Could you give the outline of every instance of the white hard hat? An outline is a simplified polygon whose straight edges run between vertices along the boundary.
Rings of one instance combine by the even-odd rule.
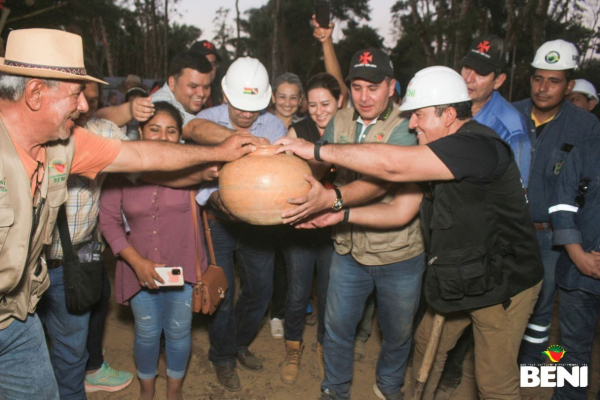
[[[255,58],[245,57],[241,57],[231,64],[221,83],[223,91],[226,96],[229,103],[234,107],[243,111],[259,111],[265,109],[268,105],[271,98],[271,88],[267,71],[261,62]]]
[[[560,70],[577,69],[579,53],[575,45],[562,39],[549,41],[540,46],[537,51],[531,66],[538,69],[549,70]]]
[[[432,106],[450,104],[470,101],[466,84],[463,78],[455,71],[450,68],[442,66],[434,66],[423,69],[416,73],[409,83],[407,89],[406,94],[400,107],[401,111],[413,110]]]
[[[597,91],[592,83],[584,79],[576,79],[572,92],[577,93],[581,93],[587,96],[586,97],[595,99],[597,103],[600,101],[598,95]]]

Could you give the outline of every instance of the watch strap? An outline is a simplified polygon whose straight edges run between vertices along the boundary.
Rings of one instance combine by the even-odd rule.
[[[343,211],[343,213],[344,213],[342,222],[344,223],[348,223],[349,219],[350,210],[349,208],[345,208]]]
[[[315,160],[321,162],[323,161],[320,156],[320,150],[322,146],[328,143],[326,140],[319,140],[315,142],[314,151],[314,156]]]
[[[342,195],[340,190],[338,189],[340,188],[334,187],[333,189],[336,194],[336,200],[342,200]]]

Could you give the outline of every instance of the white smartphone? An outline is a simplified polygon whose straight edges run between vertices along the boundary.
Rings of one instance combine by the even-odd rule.
[[[166,286],[184,286],[184,280],[182,267],[176,266],[178,267],[158,267],[154,269],[161,277],[165,283],[161,283],[155,280],[155,282],[159,287]]]

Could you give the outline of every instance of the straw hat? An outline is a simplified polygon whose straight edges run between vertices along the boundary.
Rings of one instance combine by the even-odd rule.
[[[79,35],[52,29],[24,29],[11,31],[7,40],[5,57],[0,59],[0,72],[7,74],[52,79],[92,81],[103,84],[108,84],[103,81],[87,75],[84,63],[82,40]]]
[[[124,81],[121,82],[116,88],[123,93],[127,93],[130,89],[137,88],[142,89],[147,92],[149,88],[144,84],[139,76],[131,74],[129,74]]]

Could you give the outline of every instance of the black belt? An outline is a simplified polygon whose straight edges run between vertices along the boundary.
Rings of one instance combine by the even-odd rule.
[[[58,267],[62,265],[63,264],[63,260],[61,259],[47,259],[46,262],[48,269],[53,269]]]

